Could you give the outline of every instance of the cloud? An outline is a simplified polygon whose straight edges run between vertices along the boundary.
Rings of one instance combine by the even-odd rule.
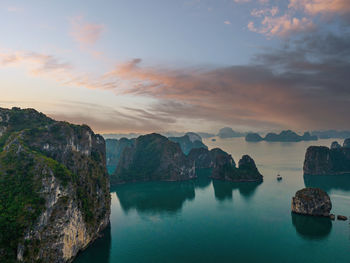
[[[250,31],[258,33],[263,34],[270,37],[275,35],[284,37],[288,36],[293,33],[305,32],[309,32],[315,29],[314,23],[309,19],[305,17],[300,18],[294,17],[286,13],[285,15],[277,17],[273,15],[266,15],[261,22],[261,26],[259,28],[255,27],[254,22],[250,21],[247,26]],[[260,11],[256,11],[255,16],[262,13]]]
[[[289,6],[287,7],[302,10],[312,15],[323,14],[335,13],[338,14],[349,14],[350,12],[350,5],[349,0],[290,0]]]
[[[100,38],[105,29],[105,26],[101,24],[98,24],[86,22],[82,16],[78,16],[71,19],[71,31],[70,33],[74,40],[81,45],[92,45],[96,43]]]
[[[215,121],[222,123],[260,127],[289,127],[302,129],[325,128],[350,128],[347,118],[350,111],[348,106],[350,102],[350,90],[347,85],[350,81],[350,77],[347,72],[350,67],[350,39],[349,35],[341,37],[334,35],[320,35],[316,34],[290,44],[294,47],[285,48],[257,55],[254,64],[212,69],[184,68],[180,69],[150,68],[143,68],[140,60],[134,61],[118,67],[109,74],[134,81],[125,92],[140,96],[147,96],[158,99],[158,103],[154,104],[152,109],[157,112],[170,117],[197,119],[208,122]]]
[[[247,26],[250,31],[263,34],[269,37],[276,36],[281,36],[283,37],[302,32],[310,32],[316,29],[317,26],[321,27],[323,25],[316,25],[315,21],[318,21],[316,16],[318,15],[324,17],[331,17],[335,15],[339,15],[342,17],[346,17],[347,21],[350,21],[350,5],[349,0],[289,0],[287,8],[281,15],[277,16],[278,13],[280,13],[277,7],[254,9],[251,11],[251,15],[256,18],[261,18],[257,27],[256,22],[250,21]]]
[[[225,23],[223,24],[230,25],[231,25],[231,22],[228,20],[227,20],[223,22]]]
[[[49,112],[51,116],[75,122],[83,121],[99,131],[139,132],[156,130],[177,129],[181,127],[193,127],[195,123],[199,127],[217,127],[225,125],[244,127],[248,130],[258,129],[289,128],[304,130],[311,129],[350,129],[349,117],[350,90],[348,84],[350,80],[349,70],[350,66],[350,33],[344,32],[340,35],[316,32],[294,40],[289,40],[282,48],[263,52],[256,55],[250,64],[225,67],[190,67],[182,66],[175,68],[164,66],[144,66],[143,61],[139,58],[120,64],[104,74],[97,76],[77,71],[73,66],[49,55],[27,52],[14,52],[0,53],[0,67],[24,67],[31,73],[39,77],[49,77],[67,86],[82,86],[87,88],[113,91],[117,96],[127,95],[151,99],[147,106],[118,109],[108,108],[100,105],[90,106],[77,104],[61,106],[71,111],[63,113],[61,109]]]

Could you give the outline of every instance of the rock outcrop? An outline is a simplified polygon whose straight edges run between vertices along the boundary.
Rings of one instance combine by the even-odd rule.
[[[263,180],[263,176],[261,175],[256,167],[254,160],[245,154],[239,162],[238,169],[232,157],[232,156],[218,148],[213,149],[209,151],[209,150],[201,148],[203,149],[194,149],[189,153],[188,157],[194,161],[196,169],[206,169],[211,168],[212,172],[211,177],[214,179],[224,180],[238,182],[246,181],[259,182]]]
[[[333,143],[331,148],[320,146],[310,146],[307,150],[305,157],[303,170],[305,175],[333,175],[350,174],[350,148],[342,147],[335,147]]]
[[[100,232],[109,224],[110,205],[109,180],[105,164],[105,143],[103,138],[95,133],[87,126],[74,125],[64,122],[57,122],[32,109],[22,110],[18,108],[11,109],[0,109],[0,125],[2,133],[0,139],[0,244],[0,262],[44,262],[61,263],[70,261],[82,250],[98,237]]]
[[[292,202],[291,207],[293,213],[301,214],[305,215],[318,216],[329,217],[332,208],[332,204],[330,199],[327,193],[322,190],[318,188],[305,188],[296,192],[295,197],[292,198]]]
[[[203,148],[208,149],[208,147],[202,142],[202,138],[197,134],[190,132],[191,133],[186,133],[186,135],[179,137],[169,137],[168,139],[179,144],[183,152],[183,153],[187,155],[192,149],[199,148]]]
[[[121,156],[115,173],[111,177],[111,184],[119,184],[128,182],[149,181],[176,181],[192,179],[196,177],[194,164],[182,151],[178,143],[173,142],[161,135],[153,133],[154,134],[145,135],[138,137],[133,145],[125,148]]]

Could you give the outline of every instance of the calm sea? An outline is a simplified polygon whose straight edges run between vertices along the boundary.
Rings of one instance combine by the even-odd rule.
[[[206,171],[202,171],[199,179],[185,182],[153,182],[124,185],[111,189],[112,203],[111,226],[104,231],[104,236],[77,257],[74,263],[141,262],[307,262],[350,262],[350,228],[349,221],[331,221],[327,219],[293,215],[290,210],[292,197],[296,191],[306,186],[315,186],[323,188],[331,197],[333,205],[332,213],[350,216],[350,177],[343,176],[333,177],[324,176],[303,178],[302,168],[306,148],[310,145],[330,145],[333,140],[320,140],[316,142],[281,143],[246,143],[243,138],[231,139],[217,139],[214,143],[209,139],[204,141],[210,148],[219,147],[232,154],[236,163],[243,154],[249,154],[256,162],[260,171],[264,176],[264,182],[260,184],[252,183],[234,183],[210,180],[206,178]],[[282,181],[275,180],[278,173],[283,177]]]

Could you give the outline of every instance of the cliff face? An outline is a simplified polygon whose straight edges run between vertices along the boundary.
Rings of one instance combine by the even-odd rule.
[[[239,162],[238,168],[237,168],[232,156],[218,148],[213,149],[209,151],[209,150],[201,148],[203,149],[194,149],[189,153],[188,157],[194,161],[196,169],[204,169],[211,168],[212,170],[211,177],[215,179],[231,181],[240,182],[246,182],[250,181],[259,182],[263,180],[263,176],[261,175],[256,167],[254,160],[245,154]]]
[[[107,139],[106,142],[106,158],[107,166],[112,167],[114,171],[118,164],[121,155],[125,148],[134,144],[135,139],[132,139],[122,138],[120,139]]]
[[[189,133],[181,137],[170,137],[168,138],[169,140],[174,142],[179,143],[180,146],[182,151],[187,155],[192,149],[199,148],[203,148],[208,149],[208,148],[205,144],[204,145],[200,136],[194,133]]]
[[[332,204],[330,199],[327,193],[322,190],[318,188],[305,188],[298,191],[292,199],[292,203],[291,206],[292,212],[299,214],[317,216],[323,216],[328,217],[330,212],[332,208]]]
[[[98,237],[100,231],[109,224],[110,205],[109,180],[105,165],[105,143],[102,137],[94,134],[89,127],[73,125],[63,122],[57,122],[34,110],[29,109],[25,110],[15,108],[11,110],[0,109],[0,125],[2,133],[0,139],[0,205],[1,209],[0,226],[0,262],[39,262],[68,262],[81,250]]]
[[[331,175],[350,174],[350,148],[342,147],[334,147],[330,149],[328,147],[318,146],[310,146],[307,150],[305,157],[304,165],[303,169],[305,175]]]
[[[137,138],[133,146],[125,148],[121,156],[115,173],[111,177],[111,184],[117,184],[129,182],[144,181],[178,181],[191,179],[195,177],[195,170],[193,162],[186,157],[177,143],[171,141],[165,137],[158,134],[149,134]]]

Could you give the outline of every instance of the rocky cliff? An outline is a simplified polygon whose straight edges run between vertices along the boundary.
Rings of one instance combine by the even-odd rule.
[[[218,148],[213,149],[209,151],[209,150],[201,148],[202,149],[194,149],[189,153],[188,157],[194,161],[196,169],[206,169],[211,168],[212,170],[211,177],[215,179],[231,181],[239,182],[244,181],[248,182],[249,181],[259,182],[263,180],[263,177],[260,173],[256,167],[254,160],[245,154],[239,162],[238,169],[232,157],[232,156],[222,150]]]
[[[125,148],[121,156],[115,173],[111,177],[111,184],[117,184],[129,182],[144,181],[178,181],[191,179],[195,177],[195,170],[193,161],[187,158],[180,148],[179,144],[171,141],[167,138],[161,135],[154,133],[138,137],[133,145]]]
[[[63,122],[57,122],[34,110],[30,109],[22,110],[18,108],[0,110],[0,215],[0,262],[51,262],[58,263],[71,261],[79,251],[83,249],[99,236],[100,231],[109,224],[110,205],[109,182],[105,164],[105,143],[103,138],[95,133],[87,126],[78,126]]]
[[[115,171],[121,155],[125,148],[134,144],[135,139],[132,139],[123,138],[119,139],[106,139],[106,160],[107,166],[111,168],[111,170]]]
[[[292,199],[291,209],[293,213],[308,215],[317,216],[323,216],[328,217],[332,208],[332,204],[330,199],[327,193],[322,190],[318,188],[305,188],[298,191]]]
[[[305,175],[331,175],[350,174],[350,148],[344,147],[340,147],[333,142],[331,149],[327,147],[321,146],[310,146],[307,150],[305,157],[303,170]]]

